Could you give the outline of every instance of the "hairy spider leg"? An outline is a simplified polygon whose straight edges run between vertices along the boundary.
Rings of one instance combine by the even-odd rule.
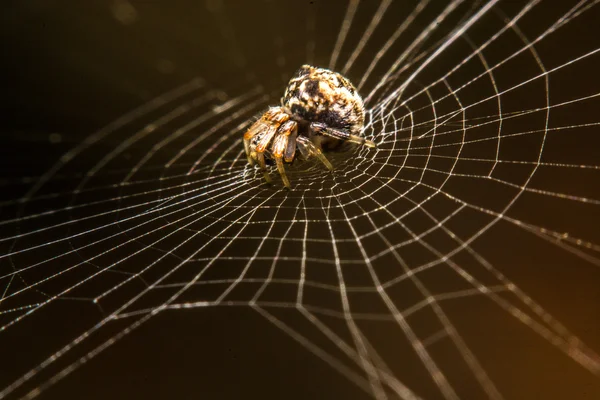
[[[376,148],[377,147],[375,143],[360,136],[351,134],[343,130],[329,127],[325,124],[317,122],[312,122],[310,126],[311,131],[315,133],[320,134],[338,139],[347,141],[372,148]]]
[[[246,132],[243,137],[244,148],[247,156],[248,161],[251,166],[255,163],[253,158],[251,154],[251,146],[250,146],[252,138],[261,131],[267,128],[268,124],[264,121],[264,117],[253,123],[250,127]]]
[[[297,146],[304,158],[307,159],[312,156],[316,156],[329,170],[333,170],[334,168],[332,164],[329,161],[323,154],[320,149],[316,146],[307,138],[303,136],[297,136]]]
[[[289,163],[293,162],[294,158],[295,158],[296,146],[296,142],[298,133],[297,124],[296,125],[289,136],[289,138],[287,146],[284,153],[284,158],[285,162]]]
[[[275,137],[271,148],[272,154],[284,184],[290,190],[291,185],[285,171],[283,160],[284,160],[284,154],[288,147],[291,133],[297,131],[297,122],[290,120],[288,120],[280,126]]]
[[[259,140],[256,146],[256,158],[259,165],[263,173],[265,179],[267,183],[271,183],[271,179],[267,170],[264,155],[264,151],[275,135],[277,131],[278,126],[273,125],[269,125],[266,131],[262,135]]]
[[[257,134],[258,136],[258,140],[255,149],[256,159],[263,173],[265,179],[268,184],[271,180],[266,165],[264,154],[267,147],[271,142],[275,136],[280,126],[284,123],[289,120],[289,115],[282,111],[281,107],[275,107],[266,112],[263,117],[264,122],[265,122],[263,130],[259,130]],[[250,153],[252,157],[254,154]]]
[[[255,136],[265,134],[271,126],[275,125],[275,129],[277,129],[281,123],[289,119],[289,116],[283,111],[281,107],[272,107],[262,115],[260,119],[250,126],[250,127],[246,132],[243,137],[244,148],[247,156],[248,161],[251,166],[255,164],[255,157],[258,158],[256,152],[253,151],[252,146],[252,140]]]

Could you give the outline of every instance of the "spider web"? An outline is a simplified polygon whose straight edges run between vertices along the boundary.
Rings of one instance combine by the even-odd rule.
[[[285,339],[274,339],[280,355],[309,354],[345,379],[314,390],[315,397],[386,398],[597,398],[600,394],[600,271],[598,125],[600,86],[597,76],[600,52],[597,1],[549,2],[407,2],[353,0],[333,3],[225,2],[185,3],[174,32],[190,38],[198,17],[216,43],[204,43],[204,55],[219,50],[214,62],[203,60],[198,77],[190,76],[165,51],[155,66],[160,75],[172,74],[167,89],[73,145],[56,163],[32,174],[37,177],[2,180],[0,282],[0,333],[3,365],[0,398],[42,398],[76,382],[102,355],[127,351],[119,343],[143,343],[149,324],[169,336],[169,329],[151,323],[173,315],[189,320],[212,310],[221,315],[243,307],[269,323],[250,326],[233,323],[240,331],[261,330],[251,341],[267,348],[272,331],[285,333]],[[287,168],[294,189],[284,190],[275,170],[272,187],[246,162],[240,136],[257,114],[278,101],[291,74],[303,62],[333,68],[351,79],[365,98],[368,120],[364,135],[378,144],[377,150],[351,146],[328,156],[336,168],[333,174],[311,160]],[[118,29],[141,35],[174,17],[154,2],[132,2],[114,1],[109,8]],[[201,363],[189,369],[204,382],[218,377]],[[319,380],[314,373],[299,366],[300,386]],[[197,386],[197,395],[220,397]],[[296,29],[289,29],[285,20],[293,14]],[[142,351],[154,354],[160,350],[150,345]],[[211,342],[199,342],[197,348],[212,347]]]

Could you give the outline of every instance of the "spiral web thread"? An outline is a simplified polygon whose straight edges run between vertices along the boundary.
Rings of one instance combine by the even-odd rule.
[[[373,398],[428,398],[397,364],[422,371],[433,394],[446,399],[463,398],[462,386],[477,387],[481,398],[504,399],[509,389],[498,382],[476,349],[474,333],[461,315],[489,315],[531,337],[563,363],[578,364],[580,374],[600,377],[599,342],[586,344],[515,280],[516,269],[497,257],[496,247],[509,252],[524,239],[569,261],[562,266],[573,277],[598,276],[600,240],[593,218],[600,204],[598,157],[586,147],[597,133],[600,122],[591,110],[599,108],[600,87],[596,78],[577,81],[568,78],[597,71],[600,49],[596,31],[570,49],[561,44],[564,32],[598,16],[597,1],[572,2],[541,18],[549,2],[531,1],[512,9],[496,1],[469,3],[455,0],[432,12],[429,0],[409,7],[385,0],[370,8],[358,0],[350,0],[345,6],[335,43],[331,43],[329,67],[351,77],[366,100],[369,119],[364,135],[377,143],[378,149],[352,148],[329,156],[337,169],[331,174],[316,162],[299,162],[287,169],[294,188],[287,192],[276,178],[273,187],[262,182],[261,173],[246,163],[240,136],[254,116],[278,98],[292,69],[283,45],[282,31],[274,33],[282,80],[267,86],[254,81],[254,88],[233,96],[198,77],[118,118],[71,150],[36,180],[5,183],[5,190],[30,185],[23,197],[4,202],[0,262],[0,336],[20,327],[27,320],[41,318],[49,307],[66,307],[75,301],[93,305],[98,310],[96,323],[74,332],[71,340],[43,355],[0,391],[0,399],[13,396],[35,397],[159,313],[210,307],[250,307]],[[230,30],[225,4],[212,1],[206,6],[223,29],[240,64],[246,61]],[[314,62],[320,16],[316,12],[307,16],[304,62]],[[313,340],[305,327],[284,321],[291,312],[313,327],[324,342]],[[528,257],[520,265],[543,281],[545,272]],[[391,19],[394,29],[384,35],[377,30]],[[365,24],[356,20],[360,12],[369,14]],[[460,384],[452,370],[463,371]]]

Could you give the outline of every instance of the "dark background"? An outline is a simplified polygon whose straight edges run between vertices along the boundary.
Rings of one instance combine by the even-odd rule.
[[[265,94],[255,112],[277,102],[290,75],[304,62],[327,65],[346,10],[346,1],[148,1],[132,1],[133,12],[125,1],[8,1],[1,6],[0,25],[3,52],[0,75],[4,80],[0,132],[0,220],[5,220],[92,201],[71,193],[94,162],[115,147],[135,130],[129,127],[92,145],[88,152],[68,165],[38,193],[68,194],[22,205],[15,202],[67,151],[120,116],[162,94],[198,78],[215,93],[215,100],[197,112],[201,114],[220,104],[221,98],[232,98],[257,89]],[[335,398],[358,399],[371,397],[249,307],[225,306],[172,311],[157,315],[42,393],[41,399],[220,398]],[[456,300],[445,308],[505,398],[594,399],[600,396],[600,378],[577,364],[523,324],[488,303]],[[600,273],[597,250],[582,249],[592,263],[563,249],[555,239],[546,240],[501,220],[477,239],[475,249],[592,349],[600,351]],[[98,322],[108,312],[74,295],[46,306],[45,311],[0,333],[0,388],[4,388]],[[527,193],[510,210],[510,218],[600,243],[598,204],[586,204],[553,196]],[[392,374],[424,398],[442,398],[427,371],[422,368],[408,343],[397,340],[398,330],[388,323],[369,321],[360,324],[380,354],[390,354]],[[598,47],[597,6],[536,46],[548,70]],[[548,140],[542,161],[598,166],[598,125],[574,130],[571,135]],[[552,103],[599,93],[598,57],[594,55],[571,68],[550,75]],[[600,198],[598,170],[558,167],[539,170],[534,187],[594,199]],[[109,324],[87,341],[82,351],[68,354],[11,395],[17,398],[44,383],[104,341],[116,336],[133,321],[124,320]],[[443,189],[474,205],[500,211],[515,194],[506,188],[492,189],[467,178]],[[484,398],[456,351],[440,346],[431,350],[462,399]],[[347,76],[357,83],[376,51],[414,5],[393,4],[386,12],[381,27]],[[276,308],[268,311],[336,357],[344,356],[296,311]],[[542,2],[520,28],[532,38],[575,4]],[[366,94],[399,53],[444,6],[432,4],[364,85]],[[554,127],[595,122],[599,103],[590,100],[556,112],[551,120]],[[544,106],[545,89],[533,83],[517,94],[503,96],[505,113]],[[338,63],[344,63],[379,4],[362,1]],[[466,240],[488,223],[489,216],[466,210],[451,228]],[[451,48],[442,64],[425,71],[412,90],[440,76],[468,54]],[[540,70],[524,61],[497,71],[500,86],[528,80],[527,69]],[[62,249],[56,247],[0,265],[2,271],[54,257]],[[433,292],[451,291],[454,279],[439,270],[422,278]],[[524,45],[507,40],[485,54],[491,65]],[[2,227],[2,238],[58,222],[50,219],[28,225],[27,221]],[[502,21],[503,13],[512,16],[527,3],[501,2],[488,21]],[[427,316],[408,321],[422,339],[435,331]],[[485,22],[468,31],[478,44],[500,25]],[[448,34],[475,3],[467,3],[456,16],[444,22],[442,31]],[[520,186],[530,170],[499,170]],[[528,151],[528,145],[517,141],[512,149],[533,162],[537,153]],[[396,297],[408,307],[421,299],[401,290]],[[122,175],[108,175],[93,184],[118,183]],[[429,243],[443,252],[447,241],[433,236]],[[6,252],[36,244],[24,241],[0,250]],[[459,173],[478,174],[477,167],[464,163]],[[337,332],[344,331],[340,320],[325,320]],[[409,250],[408,265],[425,263]],[[148,148],[131,149],[131,158],[140,158]],[[36,236],[37,241],[54,240],[54,232]],[[425,230],[420,221],[406,223],[418,232]],[[327,304],[327,298],[312,297],[312,305]],[[478,99],[476,94],[462,98],[468,104]],[[467,82],[468,66],[457,82]],[[449,212],[440,205],[438,212],[442,219]],[[99,192],[95,201],[115,194]],[[503,152],[501,159],[521,159]],[[468,267],[472,259],[455,259]],[[285,298],[285,287],[274,296]],[[382,202],[392,193],[379,193]],[[124,171],[132,166],[122,159]],[[357,250],[349,244],[342,252]],[[75,210],[70,218],[82,217]],[[523,121],[520,130],[530,129]]]

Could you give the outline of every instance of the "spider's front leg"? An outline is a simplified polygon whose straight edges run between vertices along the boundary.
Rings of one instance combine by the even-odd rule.
[[[264,117],[254,122],[246,132],[243,137],[243,142],[246,155],[248,161],[251,166],[254,165],[254,158],[252,152],[251,144],[251,140],[260,132],[268,129],[268,124],[264,121]]]
[[[263,172],[264,177],[267,183],[271,183],[271,179],[267,170],[265,161],[264,152],[271,141],[275,135],[277,131],[278,125],[269,125],[260,138],[255,148],[255,153],[256,159],[260,167]]]
[[[272,154],[284,184],[288,189],[292,188],[290,182],[286,174],[283,161],[291,162],[293,159],[296,144],[297,128],[297,123],[292,120],[288,120],[280,126],[271,148]]]
[[[254,161],[258,162],[266,181],[270,184],[271,180],[266,167],[264,153],[268,146],[275,136],[279,127],[284,123],[289,120],[289,116],[279,107],[273,107],[266,112],[258,121],[254,123],[244,135],[244,146],[250,166],[254,164]]]
[[[325,124],[317,122],[310,123],[310,130],[314,133],[338,139],[340,140],[347,141],[372,148],[376,148],[377,147],[375,143],[360,136],[351,134],[344,130],[330,127]]]

